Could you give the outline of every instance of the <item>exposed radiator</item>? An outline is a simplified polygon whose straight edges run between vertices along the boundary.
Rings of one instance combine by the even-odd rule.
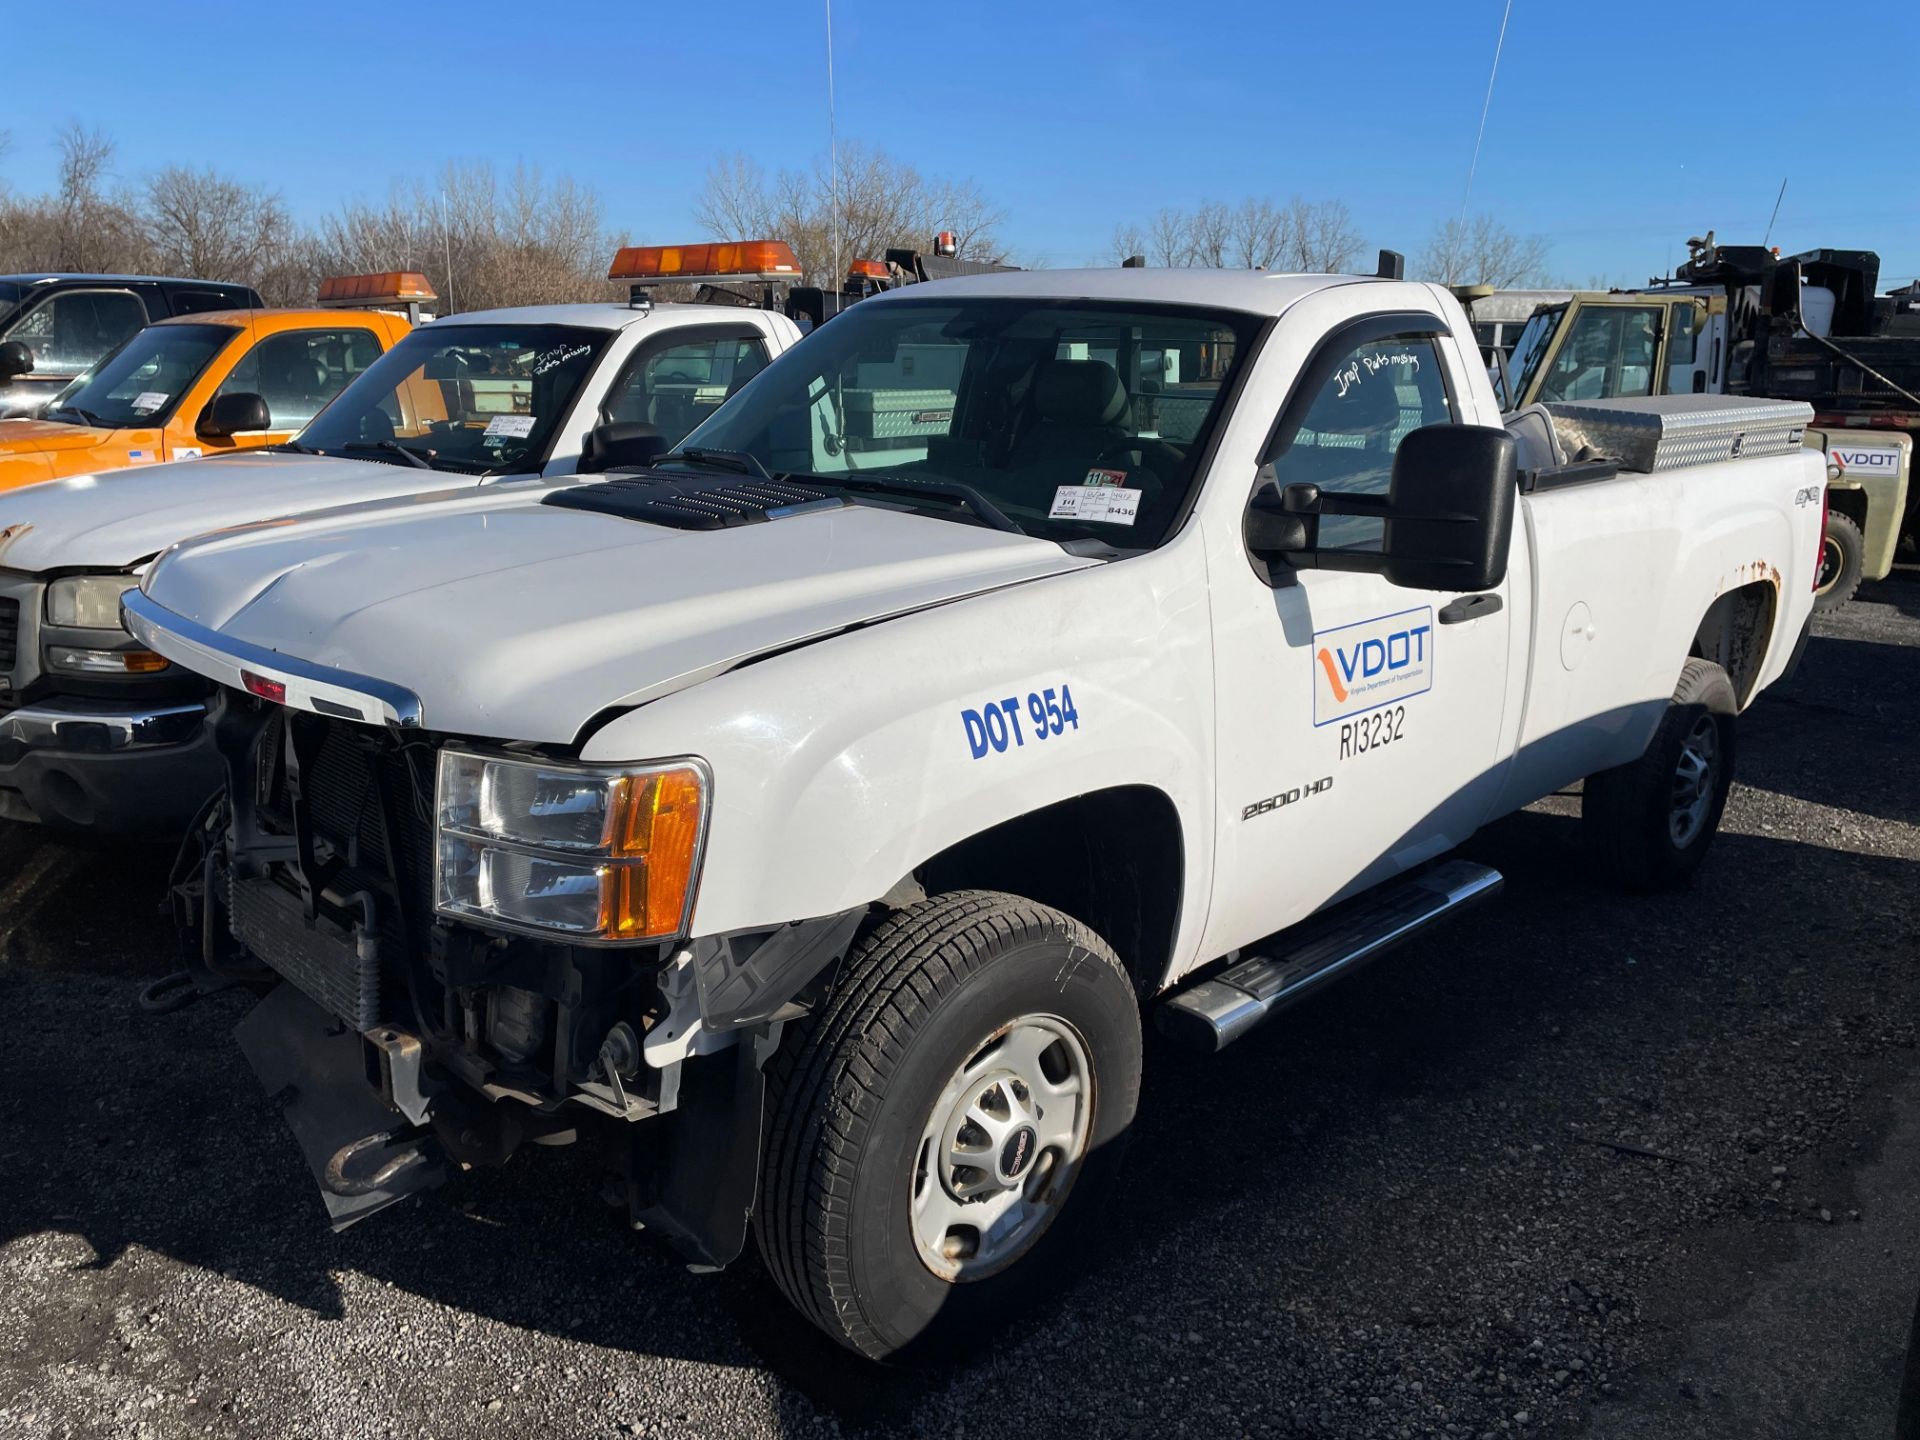
[[[380,974],[376,941],[361,949],[354,937],[324,917],[309,921],[298,898],[269,879],[234,879],[230,886],[229,914],[232,933],[249,951],[317,1003],[361,1032],[374,1028],[380,1022]]]

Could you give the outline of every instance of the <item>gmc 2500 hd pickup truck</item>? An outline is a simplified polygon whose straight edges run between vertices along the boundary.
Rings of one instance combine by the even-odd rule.
[[[1439,287],[1380,279],[1118,269],[958,278],[867,299],[797,346],[652,467],[601,479],[342,511],[193,541],[162,556],[124,606],[138,642],[222,685],[212,727],[230,797],[182,856],[179,902],[205,973],[274,986],[241,1026],[241,1046],[285,1110],[338,1224],[465,1165],[502,1162],[522,1142],[596,1141],[630,1215],[708,1266],[734,1258],[752,1226],[777,1284],[810,1320],[866,1356],[912,1354],[986,1334],[1015,1298],[1062,1276],[1116,1170],[1141,1083],[1143,1013],[1210,1049],[1500,883],[1489,869],[1443,856],[1485,822],[1584,777],[1584,827],[1600,867],[1638,888],[1677,883],[1703,860],[1730,787],[1738,713],[1787,668],[1810,613],[1825,468],[1799,445],[1806,407],[1692,397],[1528,413],[1505,429],[1459,305]]]
[[[221,527],[374,499],[390,500],[456,488],[478,493],[512,480],[596,471],[676,442],[769,361],[801,338],[795,322],[772,309],[642,303],[574,304],[460,314],[419,328],[364,370],[290,442],[240,454],[42,483],[0,495],[0,818],[112,833],[180,833],[220,782],[221,770],[203,728],[208,684],[136,643],[120,625],[120,598],[153,556],[177,541]]]

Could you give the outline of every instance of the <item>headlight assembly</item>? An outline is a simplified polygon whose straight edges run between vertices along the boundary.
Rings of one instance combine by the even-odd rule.
[[[687,760],[637,767],[580,766],[442,750],[437,774],[436,905],[438,912],[494,927],[604,942],[655,940],[684,933],[693,899],[710,789],[704,766]]]
[[[79,575],[54,580],[48,586],[46,602],[47,621],[53,626],[122,631],[121,598],[129,591],[137,587],[137,578],[130,575]]]

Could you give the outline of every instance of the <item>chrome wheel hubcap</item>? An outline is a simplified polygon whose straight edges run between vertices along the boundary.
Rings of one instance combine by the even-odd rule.
[[[996,1032],[962,1064],[934,1103],[917,1152],[910,1197],[910,1221],[919,1257],[933,1273],[953,1283],[980,1279],[1004,1269],[1032,1248],[1060,1209],[1085,1157],[1093,1108],[1093,1073],[1084,1041],[1070,1024],[1054,1016],[1028,1015]]]
[[[1704,825],[1714,797],[1719,759],[1719,735],[1717,723],[1712,715],[1702,715],[1688,734],[1674,776],[1669,820],[1670,838],[1676,847],[1683,848],[1695,839]]]

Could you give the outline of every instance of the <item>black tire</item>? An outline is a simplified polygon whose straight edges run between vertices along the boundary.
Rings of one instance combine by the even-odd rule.
[[[1631,889],[1654,892],[1683,883],[1700,866],[1718,828],[1732,782],[1736,740],[1735,695],[1724,669],[1701,659],[1689,659],[1653,738],[1640,759],[1587,778],[1582,803],[1583,838],[1589,854],[1614,881]],[[1682,762],[1703,725],[1712,732],[1712,763],[1701,798],[1706,802],[1690,826],[1680,826]]]
[[[780,1289],[802,1314],[843,1345],[873,1359],[905,1360],[947,1354],[987,1339],[1055,1277],[1066,1277],[1118,1172],[1123,1145],[1138,1100],[1142,1030],[1133,987],[1111,947],[1072,917],[1008,894],[969,890],[939,896],[892,913],[857,946],[832,996],[790,1029],[768,1067],[768,1126],[755,1228],[762,1254]],[[921,1258],[909,1213],[926,1130],[937,1099],[997,1030],[1033,1013],[1059,1018],[1076,1031],[1092,1069],[1089,1147],[1055,1212],[1027,1251],[997,1273],[962,1282],[942,1279]]]
[[[1821,578],[1824,582],[1816,588],[1814,606],[1815,613],[1830,613],[1841,608],[1855,596],[1862,582],[1864,559],[1864,537],[1858,525],[1848,516],[1837,511],[1829,511],[1821,551]]]

